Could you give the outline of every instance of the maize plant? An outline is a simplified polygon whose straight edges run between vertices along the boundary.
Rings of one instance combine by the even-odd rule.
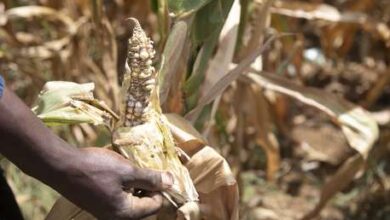
[[[186,203],[198,201],[198,194],[190,177],[188,170],[184,167],[179,158],[180,151],[176,146],[171,133],[167,125],[167,120],[160,109],[159,92],[157,81],[159,72],[153,67],[153,60],[155,53],[152,41],[147,36],[136,19],[130,18],[129,20],[133,27],[131,36],[128,41],[128,51],[125,72],[121,83],[119,115],[109,108],[102,102],[94,98],[92,93],[94,88],[94,83],[78,84],[70,82],[48,82],[39,96],[37,105],[32,109],[46,124],[61,124],[92,123],[96,125],[105,125],[110,131],[112,135],[112,148],[139,167],[171,172],[175,180],[173,186],[163,194],[171,203],[177,207]]]

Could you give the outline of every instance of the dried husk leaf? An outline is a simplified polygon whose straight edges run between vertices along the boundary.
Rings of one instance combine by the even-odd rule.
[[[68,124],[91,123],[95,125],[105,125],[110,126],[111,120],[118,117],[112,111],[105,107],[105,104],[93,98],[94,83],[79,84],[71,82],[57,81],[52,81],[46,83],[36,102],[37,104],[33,108],[34,113],[45,123],[49,125],[63,125]]]
[[[198,220],[202,219],[201,217],[201,213],[200,208],[198,203],[193,202],[189,202],[185,204],[177,210],[177,220]],[[169,219],[171,219],[170,217]]]
[[[94,220],[97,219],[87,212],[83,210],[68,200],[64,197],[60,197],[55,203],[46,217],[45,220]]]
[[[192,156],[195,152],[199,151],[200,148],[206,145],[206,141],[202,136],[189,122],[179,115],[171,113],[169,114],[165,114],[166,117],[168,121],[168,125],[176,141],[180,147],[187,155]]]
[[[187,202],[198,201],[198,196],[188,173],[188,171],[181,163],[178,157],[173,138],[167,126],[163,115],[157,114],[155,117],[151,116],[150,120],[141,125],[129,128],[119,128],[114,135],[114,145],[117,145],[121,154],[131,161],[135,165],[142,168],[170,171],[173,175],[175,180],[173,186],[166,191],[172,196],[175,201],[181,205]]]
[[[190,172],[191,177],[200,196],[200,202],[202,215],[202,219],[229,220],[238,220],[239,199],[238,186],[233,174],[226,160],[212,148],[208,146],[206,146],[192,156],[190,160],[186,165]]]
[[[184,151],[191,156],[189,160],[186,164],[196,188],[200,198],[200,203],[202,215],[202,219],[217,219],[225,220],[229,219],[234,220],[238,219],[239,199],[238,186],[234,176],[226,160],[212,148],[205,145],[206,143],[201,135],[189,122],[179,115],[173,114],[166,114],[169,121],[169,125],[172,132],[175,137],[179,147]]]

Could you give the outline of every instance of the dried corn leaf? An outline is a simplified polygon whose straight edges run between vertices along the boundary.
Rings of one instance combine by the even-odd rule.
[[[34,17],[47,17],[53,19],[57,19],[61,21],[67,26],[70,33],[74,33],[75,31],[75,27],[73,22],[70,18],[59,12],[53,9],[48,7],[36,6],[24,6],[22,7],[18,7],[12,8],[6,11],[6,12],[0,20],[3,22],[0,25],[4,25],[8,20],[18,18],[22,18],[26,19]]]
[[[367,19],[367,15],[360,13],[352,13],[354,12],[344,13],[344,14],[339,11],[335,7],[325,4],[308,3],[299,1],[291,1],[289,2],[277,1],[271,9],[272,12],[275,13],[293,17],[305,18],[310,20],[315,19],[320,19],[329,21],[334,22],[347,22],[356,23]]]
[[[318,19],[327,21],[332,22],[337,22],[353,24],[358,24],[362,26],[362,28],[370,32],[377,34],[390,46],[390,28],[384,22],[380,22],[376,21],[366,14],[357,12],[341,12],[336,8],[330,5],[324,4],[307,3],[302,1],[291,1],[287,2],[283,1],[277,1],[271,9],[271,12],[288,16],[293,17],[302,18],[311,20],[314,19]]]
[[[205,80],[203,84],[202,95],[207,94],[214,84],[220,80],[229,70],[229,64],[232,62],[236,44],[237,38],[239,21],[240,15],[240,11],[241,7],[239,1],[235,0],[224,25],[222,29],[217,52],[213,59],[209,62]]]
[[[324,112],[336,120],[341,127],[351,147],[361,154],[362,157],[366,159],[370,150],[377,139],[379,133],[377,124],[367,111],[362,108],[342,99],[318,89],[305,87],[297,85],[285,79],[274,74],[261,73],[260,75],[251,73],[249,73],[248,77],[263,87],[292,97],[304,103],[315,107]]]
[[[202,220],[200,208],[198,203],[192,202],[190,202],[185,204],[177,210],[177,220]],[[171,217],[166,218],[166,220],[172,219],[171,218]]]
[[[200,196],[200,200],[202,216],[204,219],[223,220],[233,220],[238,219],[238,211],[239,207],[238,200],[239,197],[238,192],[238,186],[233,174],[228,164],[224,158],[216,152],[213,148],[206,146],[192,156],[190,160],[186,165],[190,172],[191,177]]]
[[[219,81],[215,83],[208,93],[201,97],[196,107],[186,114],[185,118],[189,120],[194,120],[198,114],[203,108],[205,106],[215,99],[217,96],[221,95],[224,90],[234,81],[242,74],[246,72],[249,68],[251,63],[253,63],[257,57],[263,53],[270,45],[277,36],[273,36],[265,42],[263,46],[255,50],[238,64],[238,65],[227,73],[223,75]]]
[[[378,127],[374,119],[362,108],[337,97],[315,88],[309,88],[297,85],[277,75],[264,73],[259,74],[249,73],[248,77],[256,83],[267,89],[275,91],[292,97],[306,104],[313,106],[326,113],[336,120],[347,139],[350,146],[358,152],[358,153],[348,159],[338,170],[334,176],[327,181],[322,189],[320,200],[312,211],[307,214],[302,218],[306,220],[314,218],[328,201],[338,192],[347,186],[353,179],[357,173],[363,166],[373,145],[378,137]]]
[[[93,220],[97,219],[95,218],[90,214],[88,212],[84,211],[80,208],[72,203],[64,197],[60,197],[56,202],[46,217],[45,220]]]
[[[323,187],[321,191],[321,195],[320,200],[313,210],[306,214],[301,220],[309,220],[315,218],[321,210],[332,197],[338,192],[346,187],[355,177],[359,170],[361,170],[364,163],[364,159],[359,154],[355,154],[355,155],[349,158],[337,171],[331,178]]]
[[[242,45],[243,47],[241,51],[240,52],[240,57],[246,57],[264,43],[265,29],[270,26],[270,7],[274,1],[275,0],[266,0],[264,1],[254,1],[254,6],[253,12],[251,16],[253,17],[252,20],[254,20],[250,23],[252,31],[252,32],[248,41],[247,45]],[[257,58],[260,59],[262,58]]]
[[[238,211],[239,205],[238,201],[239,197],[238,190],[238,186],[233,174],[226,160],[212,148],[206,145],[200,133],[193,128],[191,124],[179,115],[171,114],[167,114],[170,129],[175,137],[179,147],[191,156],[186,165],[200,197],[200,204],[203,219],[229,220],[234,220],[238,219]]]
[[[267,168],[266,175],[268,181],[275,181],[277,172],[279,170],[281,161],[280,156],[280,150],[278,141],[275,134],[273,132],[273,124],[270,105],[267,101],[265,96],[262,92],[259,86],[253,85],[248,92],[247,96],[249,100],[250,106],[252,111],[248,111],[246,115],[251,116],[251,120],[252,118],[257,131],[257,135],[256,142],[261,146],[264,151],[266,155],[267,161]]]
[[[93,98],[94,83],[79,84],[71,82],[57,81],[53,81],[45,84],[45,85],[38,98],[37,103],[33,108],[34,113],[45,123],[51,125],[90,123],[97,125],[110,125],[112,119],[118,117],[102,103]]]
[[[32,46],[20,47],[20,44],[15,50],[11,50],[11,52],[25,57],[44,58],[48,58],[52,57],[61,51],[66,45],[70,43],[72,36],[76,33],[78,26],[71,18],[51,8],[39,6],[25,6],[21,7],[18,7],[7,10],[3,15],[0,15],[0,27],[4,26],[12,20],[19,19],[23,19],[27,20],[36,17],[41,17],[50,20],[56,20],[61,22],[64,26],[66,31],[66,35],[61,38],[41,43],[41,44],[36,46]],[[17,36],[26,36],[26,34],[19,35],[15,34]]]
[[[206,142],[206,141],[198,131],[186,120],[179,115],[175,114],[165,114],[168,120],[168,125],[176,141],[182,150],[184,150],[187,155],[191,156],[207,143]]]
[[[173,75],[178,73],[177,70],[180,65],[180,62],[182,55],[187,36],[187,24],[182,21],[178,21],[173,27],[169,35],[164,50],[163,55],[165,61],[162,66],[159,77],[160,93],[160,102],[163,103],[166,101],[170,88],[172,85],[172,79],[176,77]]]

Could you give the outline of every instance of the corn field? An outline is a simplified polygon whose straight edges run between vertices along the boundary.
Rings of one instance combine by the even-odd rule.
[[[390,220],[390,1],[386,0],[159,0],[62,0],[0,0],[0,71],[10,88],[49,126],[66,141],[78,147],[98,146],[112,149],[138,166],[171,171],[178,182],[170,191],[162,192],[167,201],[166,207],[150,219],[265,220],[335,220],[350,219],[359,220]],[[26,219],[68,220],[73,219],[95,219],[90,214],[82,210],[42,183],[24,174],[3,158],[1,164]]]

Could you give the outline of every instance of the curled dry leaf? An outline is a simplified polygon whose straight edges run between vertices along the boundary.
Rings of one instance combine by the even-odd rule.
[[[345,100],[324,92],[318,89],[305,87],[297,85],[281,77],[274,74],[264,73],[259,74],[249,73],[248,76],[254,82],[267,89],[272,90],[296,99],[306,104],[313,106],[326,113],[330,116],[338,123],[347,139],[350,146],[358,152],[343,163],[334,176],[329,179],[323,187],[321,193],[320,200],[312,211],[304,216],[303,219],[307,220],[316,216],[330,198],[347,186],[353,179],[357,173],[363,166],[367,157],[378,137],[379,133],[377,124],[370,114],[362,108],[354,105]]]
[[[187,155],[191,156],[196,152],[202,147],[205,146],[206,141],[202,136],[202,135],[198,133],[196,129],[183,118],[176,114],[171,114],[173,113],[169,114],[165,114],[168,120],[168,125],[175,139],[180,147]]]
[[[195,130],[190,123],[180,116],[173,114],[168,114],[167,117],[169,122],[169,126],[178,143],[178,146],[191,156],[189,161],[186,164],[192,179],[199,194],[202,219],[230,220],[234,220],[238,219],[239,199],[238,188],[237,183],[227,161],[212,148],[204,145],[204,141],[200,133]]]
[[[205,146],[195,154],[194,154],[186,165],[190,172],[191,177],[199,194],[200,198],[201,211],[203,219],[230,220],[238,219],[238,210],[239,206],[238,201],[238,186],[233,174],[226,160],[212,148],[208,146]]]
[[[192,202],[188,202],[178,209],[177,214],[177,220],[200,220],[201,218],[201,213],[200,208],[198,203]],[[167,220],[172,218],[173,217],[168,217]]]

